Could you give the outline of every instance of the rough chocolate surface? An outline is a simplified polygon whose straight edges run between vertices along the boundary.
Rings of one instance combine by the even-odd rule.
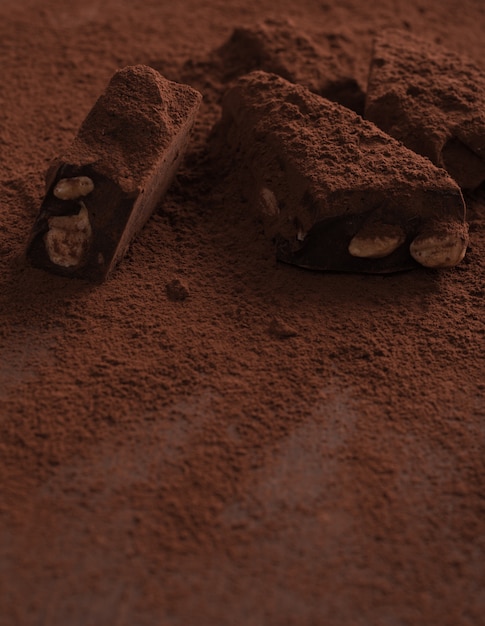
[[[261,215],[267,234],[276,240],[279,259],[310,268],[349,271],[386,272],[417,266],[409,252],[409,243],[432,224],[446,224],[446,228],[466,238],[465,207],[459,188],[444,170],[436,168],[426,159],[410,151],[375,126],[344,107],[320,97],[277,76],[261,72],[255,72],[241,79],[225,96],[223,119],[216,133],[219,141],[228,143],[241,171],[242,188]],[[405,234],[405,241],[395,252],[381,259],[362,259],[351,256],[348,251],[349,242],[360,230],[375,227],[399,227]]]
[[[385,131],[398,139],[411,149],[429,158],[435,164],[446,169],[462,188],[474,189],[485,179],[485,72],[473,62],[429,41],[425,41],[404,31],[388,30],[378,37],[375,44],[366,100],[365,116]]]
[[[123,256],[130,242],[153,212],[172,180],[184,154],[201,98],[200,94],[190,87],[166,80],[158,72],[146,66],[130,66],[117,72],[86,118],[71,146],[64,155],[55,162],[47,174],[47,191],[34,227],[27,254],[34,265],[59,273],[101,281]],[[70,194],[63,191],[66,184],[78,177],[85,177],[92,182],[93,188],[88,193]],[[81,242],[71,233],[81,228],[77,223],[86,210],[88,222],[82,230],[91,234]],[[68,249],[71,244],[76,247],[76,254],[70,254]]]
[[[217,52],[226,69],[226,80],[257,70],[274,73],[292,82],[300,84],[313,91],[362,113],[366,96],[354,76],[352,59],[346,54],[344,46],[336,34],[328,43],[328,50],[296,27],[290,20],[272,19],[250,27],[239,27],[234,30],[230,38]]]
[[[237,172],[228,180],[204,162],[206,131],[219,116],[220,75],[210,65],[195,83],[178,68],[220,45],[237,26],[254,24],[270,16],[292,17],[301,31],[318,42],[323,31],[346,34],[351,55],[359,61],[359,78],[367,75],[374,35],[390,25],[408,28],[431,40],[485,59],[484,0],[307,0],[235,0],[125,1],[1,0],[0,45],[2,50],[0,184],[0,618],[1,626],[478,626],[484,621],[485,493],[484,365],[485,185],[468,198],[471,244],[463,263],[448,271],[414,271],[391,275],[341,274],[305,271],[275,262],[274,250],[241,197]],[[195,86],[205,95],[184,161],[157,211],[130,245],[129,254],[101,287],[34,269],[19,260],[44,193],[41,179],[49,158],[67,146],[117,66],[157,59],[165,77]]]

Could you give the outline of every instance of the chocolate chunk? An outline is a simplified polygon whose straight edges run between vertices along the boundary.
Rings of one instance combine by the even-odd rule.
[[[474,189],[485,180],[485,73],[474,62],[404,31],[390,30],[383,33],[375,42],[366,103],[365,116],[389,134],[403,142],[407,147],[427,157],[435,164],[446,169],[462,188]]]
[[[420,263],[429,267],[449,267],[460,261],[466,251],[467,235],[464,202],[459,188],[443,169],[439,169],[348,109],[274,75],[261,72],[255,72],[240,79],[224,98],[222,119],[215,131],[213,140],[226,162],[231,158],[244,194],[262,220],[265,231],[276,243],[278,259],[312,269],[381,273],[413,268]]]
[[[364,108],[365,96],[353,73],[353,58],[345,51],[344,36],[333,35],[325,46],[312,40],[304,33],[299,31],[291,21],[287,20],[268,20],[252,27],[237,27],[229,39],[218,51],[218,56],[222,58],[226,81],[243,75],[255,70],[260,70],[277,74],[291,82],[303,85],[312,91],[362,113]]]
[[[168,81],[150,67],[140,65],[125,68],[115,73],[106,89],[87,116],[71,146],[64,155],[55,161],[47,175],[47,190],[28,245],[27,255],[33,265],[64,275],[101,282],[122,258],[133,238],[154,211],[170,184],[185,152],[202,96],[190,87]]]

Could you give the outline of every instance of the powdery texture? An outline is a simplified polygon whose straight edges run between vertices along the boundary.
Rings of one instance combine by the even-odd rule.
[[[125,68],[114,75],[103,95],[99,98],[82,124],[72,145],[60,159],[64,163],[75,165],[93,164],[98,172],[113,181],[126,193],[139,193],[147,179],[157,168],[161,155],[171,144],[189,120],[193,120],[201,98],[195,89],[165,79],[151,67],[140,65]]]
[[[472,0],[389,0],[332,2],[248,0],[159,2],[4,0],[0,5],[0,47],[2,54],[0,150],[0,626],[76,625],[159,626],[313,625],[350,626],[477,626],[483,618],[484,510],[483,352],[484,190],[467,197],[472,244],[462,264],[444,273],[421,270],[387,277],[309,272],[275,262],[273,250],[234,183],[206,159],[206,136],[220,112],[218,102],[224,86],[210,64],[190,82],[205,95],[187,157],[162,204],[135,240],[123,262],[101,287],[35,270],[19,259],[44,192],[42,176],[51,159],[67,150],[83,120],[117,68],[157,59],[164,76],[185,81],[184,63],[220,46],[238,26],[251,27],[279,12],[315,41],[332,32],[343,33],[362,73],[368,68],[374,34],[385,27],[407,27],[458,52],[468,51],[478,63],[485,53],[483,3]],[[166,286],[177,279],[190,293],[184,301],[170,301]]]
[[[342,40],[346,39],[335,34],[327,48],[312,39],[304,32],[298,29],[291,21],[281,19],[267,21],[253,27],[240,27],[235,29],[228,41],[216,51],[223,65],[223,75],[225,80],[230,80],[255,70],[260,70],[277,74],[290,81],[305,86],[310,90],[362,113],[364,105],[365,96],[353,73],[353,61],[346,52]]]
[[[367,94],[365,115],[388,133],[400,140],[411,149],[430,158],[435,164],[448,170],[461,187],[471,189],[478,187],[485,179],[485,72],[474,62],[427,40],[421,39],[404,31],[390,30],[380,35],[375,43]]]
[[[409,252],[409,241],[421,232],[428,222],[435,223],[441,221],[466,237],[464,202],[459,188],[444,170],[436,168],[430,161],[409,150],[349,109],[318,96],[273,74],[254,72],[240,80],[225,96],[223,104],[223,120],[216,130],[214,142],[222,154],[221,161],[229,161],[236,170],[235,178],[241,180],[241,193],[248,197],[264,222],[267,235],[278,240],[278,258],[316,269],[386,271],[415,267]],[[346,251],[351,239],[368,221],[400,227],[407,237],[407,242],[393,254],[380,260],[356,259]]]
[[[64,156],[55,161],[47,173],[47,192],[34,225],[27,252],[29,258],[35,266],[66,275],[102,281],[123,257],[132,239],[153,213],[172,181],[186,151],[202,95],[190,87],[166,80],[153,69],[143,65],[127,67],[116,72],[82,124],[76,137]],[[77,215],[81,206],[86,213],[93,235],[79,261],[67,267],[52,261],[46,250],[45,237],[50,228],[50,217],[61,215]],[[85,197],[66,200],[55,197],[55,188],[59,180],[70,179],[80,176],[88,176],[93,188]],[[69,250],[69,242],[61,244],[65,250]]]

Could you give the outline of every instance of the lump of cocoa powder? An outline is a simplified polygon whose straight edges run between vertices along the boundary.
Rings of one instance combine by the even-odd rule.
[[[189,296],[189,290],[187,286],[184,282],[177,278],[175,278],[166,284],[166,291],[168,299],[175,302],[180,301],[186,300]]]

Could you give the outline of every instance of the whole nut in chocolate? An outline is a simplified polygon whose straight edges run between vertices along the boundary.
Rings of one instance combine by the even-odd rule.
[[[222,153],[233,152],[235,166],[245,172],[241,179],[277,248],[278,260],[313,269],[377,273],[397,271],[422,266],[433,268],[453,267],[465,257],[468,241],[465,206],[459,189],[449,176],[344,106],[320,96],[323,92],[336,97],[319,72],[310,71],[309,76],[289,71],[295,58],[282,53],[282,41],[292,41],[302,55],[317,65],[318,48],[297,33],[289,22],[268,22],[255,29],[237,29],[228,43],[217,51],[221,58],[243,58],[247,47],[255,52],[246,62],[276,68],[296,81],[308,83],[309,89],[260,70],[241,78],[224,98],[223,117],[216,132]],[[57,162],[27,252],[35,265],[66,274],[102,281],[121,258],[136,232],[143,226],[171,181],[185,149],[201,96],[188,86],[172,84],[146,65],[118,71],[84,122],[69,152]],[[373,62],[367,109],[385,127],[379,115],[382,63]],[[375,48],[389,65],[397,63],[392,45],[400,49],[407,36],[392,34]],[[132,150],[127,138],[130,134],[137,139],[137,150]],[[133,114],[127,113],[127,93],[132,101]],[[421,115],[420,122],[426,143],[426,121]],[[81,212],[76,201],[86,198]],[[482,176],[482,165],[475,174]],[[96,158],[101,152],[105,161]]]
[[[106,89],[89,112],[71,146],[50,168],[47,178],[47,191],[32,231],[27,253],[29,259],[36,266],[62,275],[103,281],[125,254],[131,241],[152,214],[171,183],[185,152],[202,96],[189,86],[171,82],[150,67],[139,65],[127,67],[115,73]]]
[[[50,260],[55,264],[65,268],[73,267],[80,265],[88,252],[92,236],[92,231],[86,206],[80,202],[80,210],[78,214],[62,216],[55,216],[48,218],[48,230],[44,236],[44,242],[46,250]]]
[[[379,273],[392,272],[422,266],[433,268],[452,267],[462,260],[468,244],[468,229],[465,219],[465,204],[459,187],[445,171],[436,167],[427,159],[413,152],[352,111],[273,74],[257,71],[242,78],[227,92],[223,102],[223,117],[214,134],[214,141],[224,155],[235,163],[244,192],[250,196],[268,235],[275,241],[279,260],[311,269]]]
[[[63,178],[58,181],[53,190],[53,194],[57,199],[68,200],[77,199],[85,196],[92,192],[94,188],[94,184],[91,178],[87,176],[77,176],[70,178]]]

